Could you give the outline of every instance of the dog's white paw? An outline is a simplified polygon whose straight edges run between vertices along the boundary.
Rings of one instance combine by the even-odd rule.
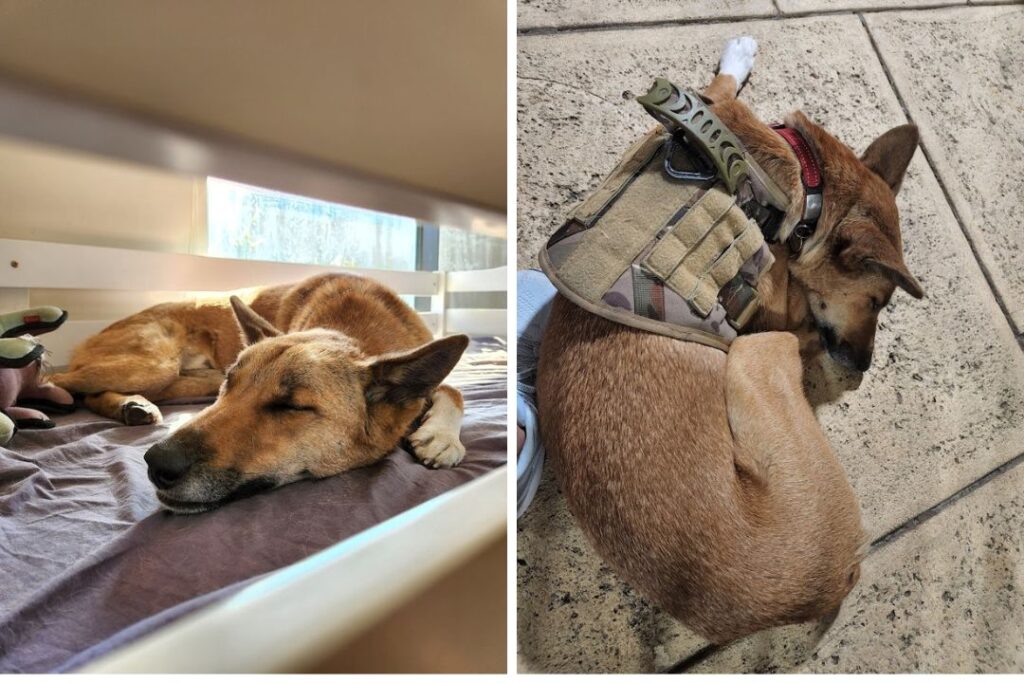
[[[722,54],[719,66],[719,73],[732,75],[736,80],[737,88],[745,82],[752,70],[758,46],[757,42],[752,36],[741,36],[728,40]]]
[[[442,426],[432,425],[428,418],[420,428],[409,437],[409,441],[413,449],[414,455],[427,466],[435,468],[444,468],[453,467],[459,464],[465,456],[465,449],[460,440],[458,432]]]
[[[129,400],[124,402],[121,407],[122,422],[127,425],[132,426],[137,426],[154,424],[158,424],[162,422],[162,415],[159,409],[154,405],[143,398],[141,401],[133,400]]]

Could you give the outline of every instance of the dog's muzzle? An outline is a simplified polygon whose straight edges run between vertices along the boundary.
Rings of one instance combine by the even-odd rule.
[[[870,367],[873,353],[871,349],[859,350],[848,342],[839,339],[831,326],[818,324],[819,337],[823,346],[827,352],[834,360],[845,368],[859,372],[866,372]]]
[[[258,477],[247,478],[237,470],[213,468],[207,464],[211,457],[201,433],[184,429],[150,447],[144,457],[148,470],[148,477],[157,489],[157,498],[167,509],[180,514],[192,514],[207,511],[234,500],[275,488],[282,483],[272,477]]]
[[[146,452],[144,459],[148,467],[148,477],[158,490],[171,489],[184,479],[193,466],[204,459],[204,444],[201,436],[194,432],[176,434],[157,443]]]

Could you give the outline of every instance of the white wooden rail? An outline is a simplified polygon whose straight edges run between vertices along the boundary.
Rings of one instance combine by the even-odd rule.
[[[349,272],[373,278],[391,287],[400,294],[431,297],[431,311],[422,313],[424,321],[436,335],[455,333],[502,336],[506,333],[506,309],[451,309],[446,307],[446,294],[450,292],[493,292],[506,290],[507,267],[473,271],[439,272],[340,268],[336,267],[247,260],[20,240],[0,239],[0,289],[25,289],[29,288],[177,292],[182,300],[209,293],[292,282],[323,272]],[[72,348],[86,337],[99,331],[114,320],[79,320],[71,310],[69,320],[58,330],[47,334],[44,340],[54,366],[66,365]]]
[[[309,276],[331,270],[350,272],[374,278],[393,288],[401,294],[430,295],[437,293],[439,280],[438,273],[429,272],[336,268],[322,266],[248,260],[20,240],[0,239],[1,267],[0,286],[8,287],[150,291],[202,291],[215,292],[298,281]]]

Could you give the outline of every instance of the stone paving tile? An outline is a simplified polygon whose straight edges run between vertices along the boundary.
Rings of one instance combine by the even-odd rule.
[[[1024,331],[1024,229],[1020,221],[1020,206],[1024,191],[1024,135],[1024,48],[1024,5],[867,15],[866,20],[912,116],[922,129],[923,140],[992,278],[1019,331]]]
[[[861,581],[848,598],[837,621],[818,643],[809,627],[791,627],[755,635],[726,648],[694,667],[693,672],[762,672],[791,671],[825,673],[912,672],[968,673],[1021,672],[1024,666],[1024,466],[1017,466],[953,503],[919,527],[874,551],[863,563]]]
[[[850,382],[830,370],[814,373],[809,387],[821,420],[858,493],[868,531],[877,537],[1024,450],[1024,366],[1020,352],[921,153],[916,155],[900,198],[908,263],[930,295],[921,303],[899,293],[882,319],[876,342],[876,363],[855,392],[840,393]],[[841,16],[522,37],[519,42],[519,267],[535,265],[535,254],[565,211],[599,181],[631,141],[649,127],[649,121],[626,91],[642,92],[656,74],[696,85],[706,83],[725,39],[745,32],[761,42],[758,64],[743,96],[765,120],[776,119],[791,108],[801,108],[858,150],[880,133],[906,120],[857,17]],[[520,526],[531,542],[520,550],[520,560],[532,565],[541,558],[551,568],[566,563],[567,548],[579,548],[576,566],[591,569],[553,577],[540,570],[520,574],[521,608],[540,614],[557,591],[570,592],[585,573],[603,571],[584,541],[571,544],[552,531],[552,519],[568,517],[556,493],[536,503]],[[643,627],[656,635],[652,667],[663,668],[696,650],[700,641],[681,629],[666,629],[657,615]],[[560,647],[577,654],[587,650],[555,630],[546,635],[563,643],[545,643],[547,662]],[[636,650],[635,633],[606,633],[616,644],[603,647]],[[535,519],[547,519],[544,532],[532,528]],[[559,528],[576,529],[570,520],[562,519]],[[520,633],[524,658],[532,656]],[[623,590],[609,578],[612,592]]]
[[[937,5],[966,5],[968,0],[777,0],[778,6],[783,14],[821,12],[831,12],[839,10],[851,10],[849,11],[888,9],[898,7],[933,7]]]
[[[548,467],[532,505],[521,520],[517,537],[517,624],[520,671],[574,673],[595,671],[628,673],[654,671],[655,665],[651,642],[657,640],[651,607],[628,585],[618,580],[593,552],[579,527],[574,523]]]
[[[778,14],[771,0],[721,0],[717,2],[707,2],[703,0],[519,0],[517,29],[521,30],[572,26],[686,20],[723,17],[737,18],[753,16],[769,16]]]

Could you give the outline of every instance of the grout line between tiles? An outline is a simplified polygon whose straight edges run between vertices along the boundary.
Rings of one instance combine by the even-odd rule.
[[[869,554],[899,538],[937,515],[962,498],[974,492],[1002,474],[1019,466],[1024,462],[1024,452],[1009,460],[935,504],[877,538],[871,544]]]
[[[991,270],[980,256],[977,246],[966,226],[965,222],[959,211],[950,191],[938,169],[928,145],[921,139],[919,146],[924,157],[971,251],[973,257],[982,272],[991,294],[995,300],[1020,348],[1024,350],[1023,330],[1018,327],[1010,313],[1002,296],[995,284]],[[863,13],[859,13],[858,16],[881,67],[909,123],[916,123],[867,22]]]
[[[1010,3],[988,0],[967,4],[932,4],[913,7],[898,6],[871,8],[848,8],[832,10],[813,10],[789,13],[783,13],[779,7],[776,0],[772,0],[776,13],[772,14],[754,14],[740,17],[728,16],[709,16],[674,19],[660,19],[598,23],[583,23],[558,26],[542,26],[517,28],[517,37],[543,35],[552,35],[582,32],[609,31],[634,29],[727,23],[741,23],[766,20],[784,20],[798,18],[841,16],[845,15],[856,16],[863,13],[882,14],[893,12],[924,12],[932,10],[990,7],[1012,7],[1016,5],[1024,4],[1024,0]]]
[[[682,673],[695,666],[722,649],[723,646],[712,644],[707,644],[695,652],[680,660],[671,666],[657,673]]]

